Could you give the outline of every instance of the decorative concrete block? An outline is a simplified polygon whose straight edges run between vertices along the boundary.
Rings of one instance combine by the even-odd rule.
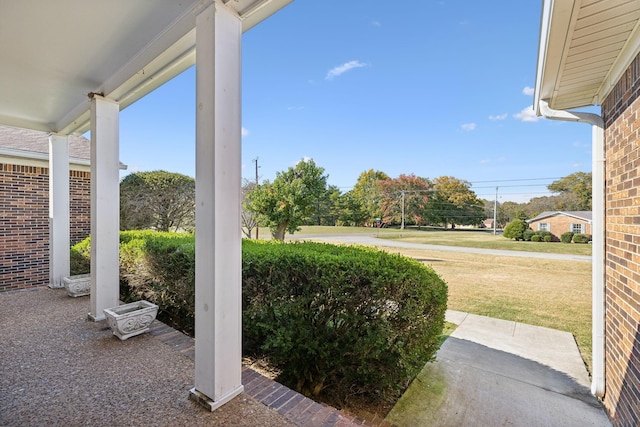
[[[144,300],[134,302],[103,310],[108,324],[114,334],[122,340],[125,340],[133,336],[141,334],[149,331],[149,327],[156,318],[159,306]]]
[[[64,286],[67,292],[70,297],[77,297],[90,295],[91,283],[90,274],[82,274],[71,276],[63,277]]]

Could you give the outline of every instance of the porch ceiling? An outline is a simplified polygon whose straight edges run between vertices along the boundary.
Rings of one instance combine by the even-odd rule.
[[[636,0],[543,0],[542,14],[534,101],[534,107],[539,115],[539,100],[547,100],[551,108],[562,110],[600,104],[608,94],[640,50],[640,2]]]
[[[82,133],[89,129],[89,110],[88,93],[95,92],[119,102],[121,110],[195,63],[195,16],[197,11],[214,0],[111,0],[105,1],[67,0],[59,1],[21,0],[0,2],[2,21],[0,28],[0,124],[61,134]],[[218,0],[236,11],[243,21],[243,31],[248,30],[293,0]]]

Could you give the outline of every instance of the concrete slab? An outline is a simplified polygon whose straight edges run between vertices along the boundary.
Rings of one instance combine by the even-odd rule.
[[[438,426],[607,426],[611,425],[598,400],[590,394],[588,375],[571,334],[564,332],[469,314],[457,312],[447,314],[447,321],[460,321],[459,326],[438,351],[436,361],[428,364],[390,413],[386,419],[399,426],[433,425]]]

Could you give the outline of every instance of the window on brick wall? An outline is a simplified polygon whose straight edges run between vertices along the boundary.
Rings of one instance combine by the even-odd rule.
[[[571,231],[575,234],[583,234],[585,230],[584,229],[584,224],[576,223],[575,224],[571,224]]]
[[[538,231],[550,231],[550,223],[538,223]]]

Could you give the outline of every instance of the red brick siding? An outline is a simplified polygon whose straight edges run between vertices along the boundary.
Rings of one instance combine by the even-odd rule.
[[[545,218],[530,223],[529,226],[534,231],[538,231],[538,225],[541,223],[548,223],[550,228],[549,231],[559,240],[562,234],[571,230],[571,224],[583,224],[584,234],[592,234],[591,225],[587,221],[572,217],[563,215],[558,215]]]
[[[48,189],[49,185],[48,168],[7,164],[0,164],[0,291],[43,286],[49,284],[49,212]],[[71,243],[81,240],[89,234],[90,227],[89,210],[89,173],[71,171],[70,176],[71,220]]]
[[[0,248],[0,291],[37,286],[48,284],[49,276],[48,262],[49,248],[48,201],[48,170],[45,168],[4,164],[0,164],[0,240],[2,244]]]
[[[70,228],[70,239],[72,245],[84,239],[89,235],[90,231],[90,172],[70,171]]]
[[[602,106],[605,123],[606,190],[605,213],[606,230],[605,249],[606,263],[605,272],[606,276],[605,283],[606,391],[604,403],[614,426],[640,425],[640,256],[637,251],[640,246],[640,175],[640,104],[640,59],[637,57]]]

